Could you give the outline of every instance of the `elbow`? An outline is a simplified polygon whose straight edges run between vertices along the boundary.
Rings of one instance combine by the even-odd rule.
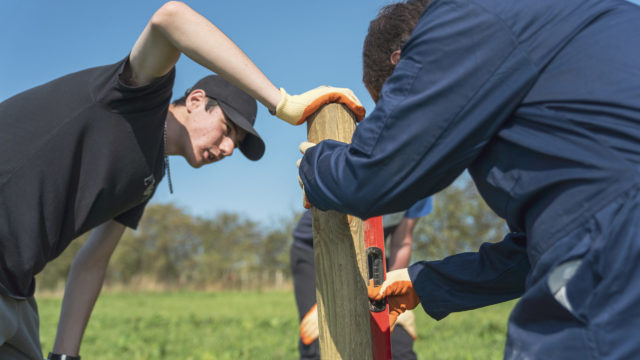
[[[103,274],[99,276],[103,276],[105,274],[109,264],[110,257],[97,257],[76,257],[72,263],[68,273],[77,275],[84,274],[91,274],[92,276],[96,274]]]
[[[149,22],[152,27],[161,28],[166,28],[172,21],[176,21],[176,19],[180,19],[182,15],[188,11],[192,11],[190,7],[184,3],[179,1],[169,1],[161,6],[154,14]]]
[[[381,191],[379,184],[371,184],[359,182],[351,185],[346,188],[326,187],[305,183],[305,189],[313,189],[313,191],[305,190],[307,198],[312,205],[324,211],[333,210],[352,215],[365,220],[369,218],[405,209],[400,205],[396,204],[386,191]]]
[[[349,194],[347,197],[344,193],[342,196],[336,197],[326,193],[321,192],[317,193],[311,193],[307,190],[306,191],[307,199],[312,206],[324,211],[332,210],[358,217],[364,220],[371,217],[371,206],[376,205],[366,201],[367,197],[362,197],[358,194]],[[309,187],[304,188],[309,190]]]
[[[371,191],[355,191],[351,194],[345,197],[343,203],[347,209],[347,213],[354,215],[362,219],[366,219],[391,213],[405,210],[409,207],[397,201],[393,197],[389,197],[386,193],[377,192],[375,187],[369,187]]]
[[[106,259],[98,254],[90,254],[85,251],[82,251],[83,249],[80,250],[72,262],[70,270],[76,271],[85,272],[91,271],[97,267],[99,268],[106,267],[108,263],[108,259]]]
[[[332,193],[324,193],[330,196],[322,200],[329,200],[328,208],[358,217],[364,220],[383,214],[381,207],[382,203],[379,192],[377,190],[376,186],[371,186],[371,184],[362,182],[355,178],[351,178],[349,184]]]
[[[382,213],[379,207],[379,203],[376,198],[362,193],[357,192],[350,196],[345,196],[344,203],[345,208],[345,212],[358,217],[364,220],[373,217],[377,216],[382,214]]]

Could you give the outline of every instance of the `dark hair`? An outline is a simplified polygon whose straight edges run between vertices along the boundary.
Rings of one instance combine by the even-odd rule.
[[[392,73],[395,67],[390,61],[390,57],[393,52],[400,49],[410,37],[423,11],[431,0],[407,0],[388,5],[382,8],[376,17],[370,23],[363,47],[363,81],[369,90],[374,93],[371,95],[378,98],[383,84]],[[374,102],[379,99],[374,98]]]
[[[191,90],[188,90],[188,92],[180,98],[176,99],[171,103],[175,106],[185,106],[186,104],[186,100],[187,96],[191,93]],[[205,110],[208,111],[212,108],[219,106],[218,102],[214,98],[207,96],[208,101],[205,105]]]

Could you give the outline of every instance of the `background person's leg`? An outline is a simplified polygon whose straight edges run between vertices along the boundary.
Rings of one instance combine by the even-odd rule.
[[[294,285],[294,291],[299,314],[299,320],[301,320],[316,302],[315,289],[315,274],[313,248],[305,246],[292,245],[290,253],[290,261]],[[313,360],[320,359],[319,344],[317,339],[309,345],[306,345],[298,338],[298,346],[301,360]]]
[[[392,360],[416,360],[417,356],[413,350],[414,340],[406,330],[400,325],[396,325],[391,335],[391,340]]]

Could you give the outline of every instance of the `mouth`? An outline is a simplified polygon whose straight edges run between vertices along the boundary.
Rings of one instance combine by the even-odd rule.
[[[203,152],[203,160],[207,163],[212,163],[217,161],[221,159],[219,158],[221,157],[214,155],[215,154],[208,149]]]

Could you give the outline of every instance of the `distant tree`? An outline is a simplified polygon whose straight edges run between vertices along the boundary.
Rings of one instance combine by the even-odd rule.
[[[289,253],[292,240],[292,231],[300,217],[301,212],[288,218],[283,218],[274,225],[265,235],[259,246],[260,255],[256,270],[266,272],[267,278],[267,285],[272,284],[277,286],[281,286],[285,278],[290,278],[290,257]]]
[[[136,276],[167,285],[183,285],[189,282],[188,276],[194,271],[196,264],[194,257],[198,250],[201,240],[198,236],[197,219],[188,214],[183,210],[172,204],[155,204],[147,207],[137,231],[127,230],[116,250],[110,263],[107,279],[108,283],[128,283]]]
[[[220,284],[231,286],[243,280],[251,270],[258,262],[258,256],[257,249],[262,240],[264,233],[257,222],[244,218],[236,213],[218,213],[214,219],[201,221],[199,225],[199,234],[202,239],[201,246],[198,256],[198,267],[197,272],[194,276],[199,286],[210,286],[214,284]]]

